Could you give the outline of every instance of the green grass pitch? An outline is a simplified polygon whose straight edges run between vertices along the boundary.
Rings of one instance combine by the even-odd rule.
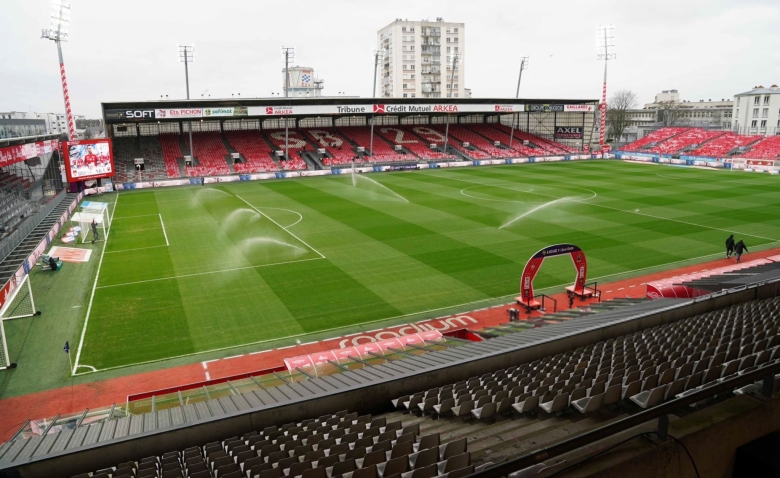
[[[86,322],[78,364],[101,370],[289,337],[301,337],[318,332],[395,317],[401,323],[414,314],[517,294],[522,266],[535,251],[554,243],[573,243],[583,248],[589,260],[589,280],[723,253],[725,239],[731,231],[752,247],[780,241],[780,190],[775,177],[601,161],[470,168],[257,182],[225,183],[211,186],[145,190],[119,193]],[[549,259],[537,277],[535,288],[570,285],[575,273],[568,258]]]

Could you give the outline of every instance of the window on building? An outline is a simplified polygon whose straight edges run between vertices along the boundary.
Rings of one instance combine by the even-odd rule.
[[[451,42],[451,38],[449,37],[447,37],[446,40],[447,43]]]
[[[406,27],[404,27],[406,26],[402,27],[402,32],[406,32]]]
[[[415,79],[415,74],[411,74],[411,79]]]
[[[415,50],[415,46],[413,45],[409,47],[409,51],[413,51]]]
[[[458,42],[458,38],[456,36],[453,40],[453,42],[457,43]]]
[[[762,112],[762,116],[763,118],[767,118],[769,115],[769,108],[763,108]]]
[[[754,96],[754,105],[759,105],[760,103],[760,97],[756,96],[755,98]]]
[[[751,126],[752,128],[756,128],[757,126],[757,122],[758,121],[755,120],[751,121]]]
[[[414,27],[410,27],[410,30],[408,31],[413,32],[415,31]]]
[[[767,94],[764,98],[764,105],[769,105],[770,103],[770,96],[768,95]]]
[[[412,70],[415,70],[415,65],[410,65],[410,69]]]
[[[450,33],[450,29],[448,27],[446,30],[446,33]]]
[[[406,98],[407,98],[407,93],[403,93],[403,97]]]
[[[742,97],[737,97],[737,106],[739,106],[741,98]]]
[[[413,92],[411,95],[412,98],[415,98],[416,96],[415,92],[414,94]]]
[[[763,129],[765,129],[767,125],[767,120],[761,120],[761,125],[759,126]]]
[[[451,48],[449,47],[450,46],[446,47],[446,52],[449,53],[450,53]]]
[[[405,82],[405,84],[403,84],[403,88],[406,89],[408,88],[408,86]]]
[[[458,33],[458,28],[454,28],[454,33]]]
[[[754,108],[753,111],[753,117],[758,117],[759,111],[759,109],[758,108]]]

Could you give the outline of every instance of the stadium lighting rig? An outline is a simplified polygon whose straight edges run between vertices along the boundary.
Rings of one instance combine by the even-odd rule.
[[[186,99],[190,100],[188,69],[188,65],[190,62],[194,62],[194,45],[184,45],[178,44],[177,47],[178,48],[179,60],[184,63],[185,67]],[[192,121],[188,122],[189,136],[190,160],[194,163],[194,145],[192,137]]]
[[[452,102],[452,91],[455,79],[455,74],[457,67],[458,62],[462,59],[462,53],[454,53],[452,56],[452,66],[450,71],[449,80],[449,91],[448,96]],[[447,122],[445,128],[445,135],[444,148],[443,150],[444,154],[447,154],[448,146],[448,136],[450,117],[448,114],[447,118]]]
[[[521,59],[518,80],[515,99],[519,98],[519,94],[522,76],[523,71],[529,67],[530,60],[530,56],[522,56]],[[512,123],[511,127],[510,136],[509,148],[512,149],[513,137],[515,126],[515,120],[519,115],[515,113],[512,117]]]
[[[77,139],[76,127],[71,108],[68,88],[61,46],[61,43],[68,41],[70,21],[71,5],[62,0],[53,0],[51,4],[50,27],[42,30],[41,38],[54,41],[57,47],[59,60],[60,73],[62,85],[66,117],[68,125],[68,140]]]
[[[295,47],[286,47],[282,46],[281,50],[285,65],[284,96],[288,98],[288,91],[290,86],[289,71],[289,63],[294,60],[295,54]]]
[[[380,60],[384,60],[386,54],[386,50],[373,50],[374,62],[374,77],[372,93],[372,98],[376,98],[377,73],[380,62]]]
[[[601,109],[599,142],[602,149],[605,143],[606,113],[607,113],[607,69],[608,61],[616,59],[615,46],[614,26],[610,24],[597,27],[596,34],[597,60],[604,60],[604,74],[602,96]]]

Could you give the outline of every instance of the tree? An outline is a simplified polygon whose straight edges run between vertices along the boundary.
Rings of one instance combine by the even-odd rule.
[[[619,90],[610,98],[607,107],[607,115],[606,119],[608,136],[614,140],[619,141],[625,131],[631,122],[631,119],[629,110],[633,109],[637,103],[637,96],[635,92],[628,90]]]
[[[664,127],[676,125],[683,118],[684,112],[681,106],[681,103],[672,101],[659,102],[658,117],[658,121],[663,124]]]

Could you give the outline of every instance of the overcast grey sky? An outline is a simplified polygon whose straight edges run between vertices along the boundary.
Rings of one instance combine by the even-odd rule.
[[[72,0],[71,40],[63,48],[74,113],[98,118],[101,101],[160,99],[160,95],[185,97],[183,65],[177,60],[177,43],[195,43],[196,57],[190,71],[192,97],[198,97],[207,89],[214,99],[240,92],[242,97],[265,97],[281,88],[281,45],[296,46],[296,63],[313,67],[317,76],[325,79],[325,95],[335,95],[342,90],[349,95],[370,96],[376,31],[397,18],[418,19],[439,17],[466,24],[466,85],[476,97],[513,97],[520,56],[531,56],[530,69],[524,74],[521,98],[600,98],[603,64],[595,59],[595,28],[599,23],[615,24],[618,60],[610,62],[609,91],[627,88],[637,92],[641,103],[650,102],[661,89],[677,88],[685,100],[727,98],[758,85],[780,84],[780,0],[579,0],[539,1],[514,0],[449,1],[301,0],[294,2],[254,0]],[[49,0],[0,0],[0,65],[0,110],[63,111],[56,51],[53,42],[39,39],[41,28],[48,27]]]

